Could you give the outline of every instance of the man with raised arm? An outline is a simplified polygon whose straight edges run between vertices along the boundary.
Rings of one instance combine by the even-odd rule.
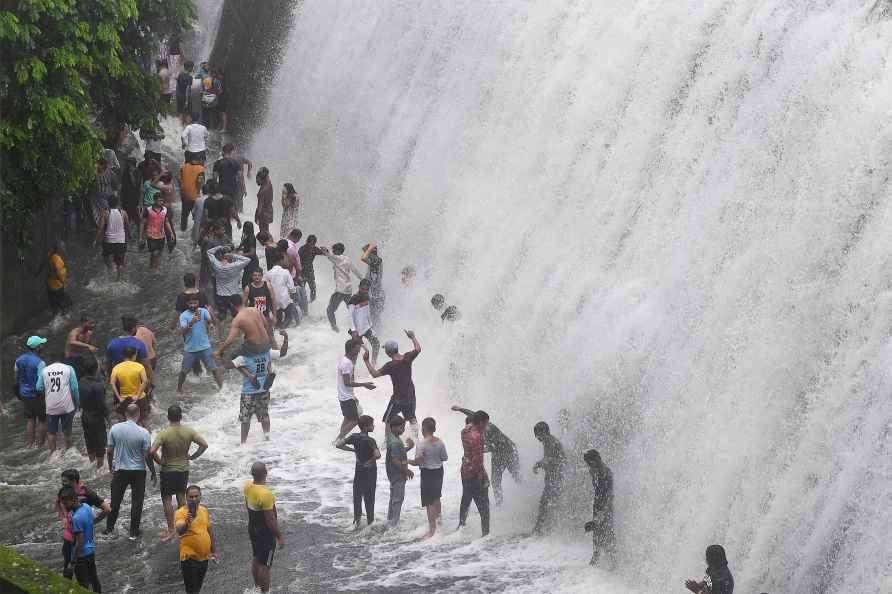
[[[510,472],[516,483],[522,482],[519,460],[516,446],[513,441],[504,434],[494,423],[488,422],[484,434],[484,451],[492,453],[491,466],[491,480],[497,506],[503,502],[502,476],[506,469]],[[450,409],[466,415],[466,424],[474,413],[469,409],[454,405]]]
[[[391,359],[377,370],[370,360],[368,351],[363,352],[363,360],[372,378],[389,375],[392,381],[393,393],[382,420],[385,424],[386,434],[389,433],[389,422],[392,417],[400,416],[410,424],[413,438],[417,438],[418,432],[418,426],[416,416],[416,397],[415,388],[412,378],[412,363],[421,352],[421,347],[413,330],[404,330],[407,337],[412,341],[413,350],[400,354],[398,348],[398,342],[389,339],[384,346],[385,354]]]

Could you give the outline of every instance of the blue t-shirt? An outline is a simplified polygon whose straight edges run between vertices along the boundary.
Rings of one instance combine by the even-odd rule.
[[[15,373],[16,381],[19,385],[19,395],[23,398],[34,398],[36,395],[36,385],[38,380],[45,365],[44,361],[32,351],[28,351],[16,359],[15,364]]]
[[[132,420],[127,421],[113,425],[108,434],[107,448],[114,448],[114,470],[146,470],[145,454],[151,447],[149,432]]]
[[[147,359],[148,355],[145,345],[141,340],[133,336],[121,338],[116,338],[109,342],[106,351],[106,358],[111,361],[112,367],[125,360],[124,349],[127,347],[132,347],[136,349],[137,353],[137,360],[140,361]]]
[[[210,314],[206,308],[198,308],[197,312],[201,315],[201,320],[194,325],[189,333],[185,335],[185,352],[197,352],[210,349],[211,345],[208,334],[208,323],[211,318]],[[180,328],[184,329],[188,326],[195,314],[190,310],[186,309],[180,316]]]
[[[79,551],[78,557],[83,558],[95,554],[94,534],[93,530],[94,522],[94,518],[91,507],[85,504],[81,504],[75,511],[71,512],[71,531],[75,538],[77,534],[83,533],[84,537],[84,541],[82,546]]]
[[[280,351],[276,350],[269,350],[259,355],[243,354],[233,359],[233,364],[237,367],[245,367],[250,373],[255,374],[260,388],[256,388],[248,378],[244,378],[242,390],[242,394],[254,394],[266,392],[269,389],[263,389],[269,373],[273,373],[272,359],[276,359],[281,358]]]

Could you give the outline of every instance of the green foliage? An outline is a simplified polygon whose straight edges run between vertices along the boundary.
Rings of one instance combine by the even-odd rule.
[[[33,215],[53,200],[80,195],[95,179],[95,163],[107,131],[115,131],[125,122],[136,128],[156,126],[160,99],[160,82],[151,62],[156,40],[162,36],[181,33],[191,27],[196,11],[191,0],[4,0],[0,12],[0,114],[0,223],[5,233],[15,233],[20,246],[25,244]]]
[[[89,591],[81,587],[75,581],[69,580],[28,558],[6,547],[0,546],[0,591],[7,592],[41,593],[60,594],[87,594]]]

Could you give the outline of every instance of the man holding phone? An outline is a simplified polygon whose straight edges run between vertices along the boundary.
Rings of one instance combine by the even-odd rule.
[[[220,560],[216,550],[215,540],[207,508],[201,505],[201,489],[196,485],[190,485],[186,492],[186,505],[179,508],[176,513],[176,532],[180,536],[179,555],[185,590],[188,594],[200,592],[207,570],[209,557],[216,563]]]
[[[187,305],[188,309],[180,314],[179,326],[184,338],[184,354],[178,381],[178,392],[181,393],[187,375],[197,360],[201,360],[207,370],[212,372],[219,387],[222,388],[223,380],[222,370],[218,369],[217,365],[214,359],[209,336],[209,323],[213,321],[213,317],[208,310],[199,306],[198,294],[188,296]]]

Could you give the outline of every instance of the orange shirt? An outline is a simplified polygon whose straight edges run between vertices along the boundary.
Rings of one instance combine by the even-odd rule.
[[[200,194],[200,186],[203,185],[205,169],[204,165],[187,163],[181,167],[180,174],[180,189],[181,199],[191,202],[195,202]]]

